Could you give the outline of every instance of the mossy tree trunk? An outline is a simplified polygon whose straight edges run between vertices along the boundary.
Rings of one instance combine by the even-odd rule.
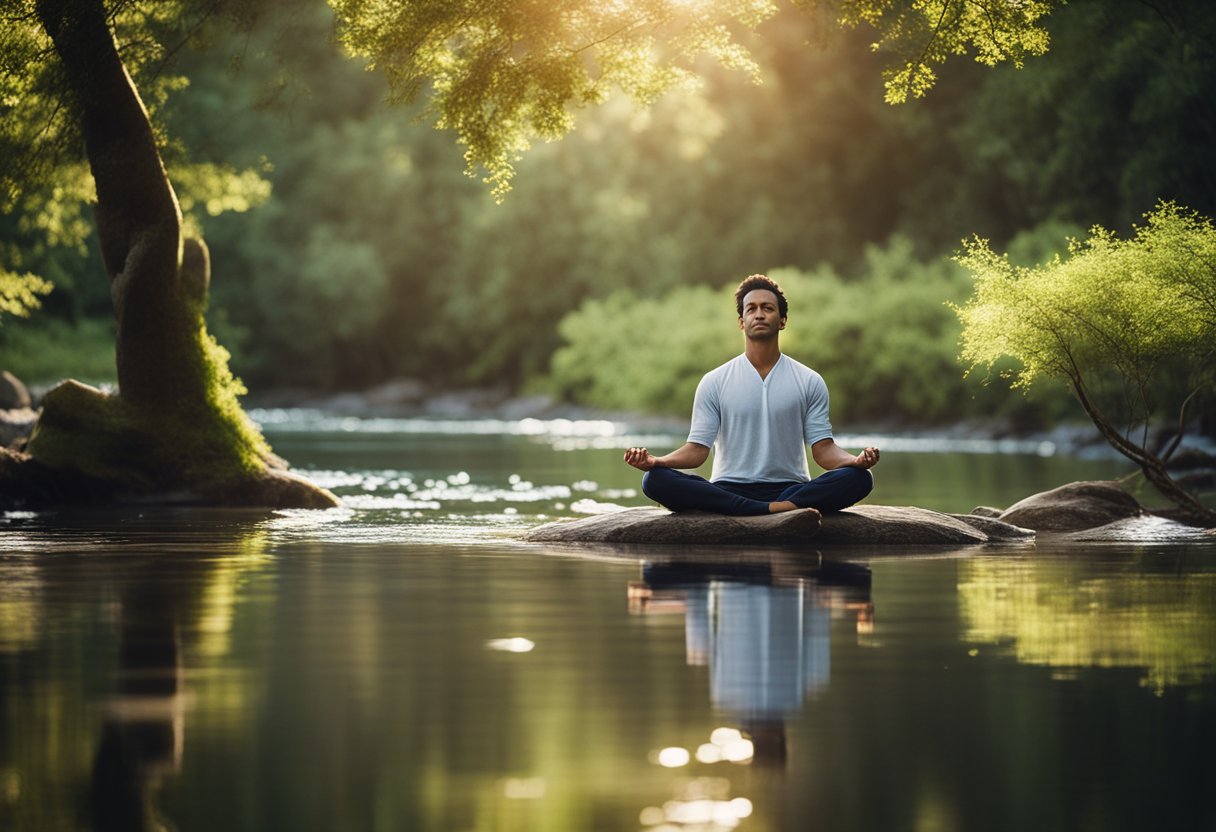
[[[163,165],[148,114],[117,49],[102,0],[39,0],[35,8],[60,61],[97,190],[96,221],[103,261],[109,277],[117,327],[116,352],[119,393],[113,397],[71,381],[50,392],[28,447],[40,493],[55,494],[47,484],[59,477],[68,498],[139,498],[230,504],[321,506],[337,503],[332,494],[286,472],[236,399],[242,390],[227,368],[227,353],[207,334],[204,318],[210,274],[209,255],[203,241],[183,238],[180,207]]]
[[[97,189],[96,217],[100,248],[109,277],[117,324],[117,369],[121,395],[129,404],[155,407],[200,407],[206,400],[204,379],[195,370],[198,363],[192,330],[205,297],[208,275],[207,255],[202,245],[190,245],[183,259],[182,220],[177,200],[162,164],[147,112],[120,58],[100,0],[40,0],[36,9],[64,67]]]

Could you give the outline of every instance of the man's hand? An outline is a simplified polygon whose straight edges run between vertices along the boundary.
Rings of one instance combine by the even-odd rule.
[[[631,466],[643,471],[648,471],[655,467],[658,461],[656,457],[653,455],[644,447],[640,448],[628,448],[624,455],[624,461]]]
[[[857,455],[852,466],[864,469],[870,469],[879,462],[880,454],[879,450],[874,447],[867,447],[861,453]]]

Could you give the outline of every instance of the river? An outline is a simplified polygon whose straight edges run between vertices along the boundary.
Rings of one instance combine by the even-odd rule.
[[[1204,830],[1216,828],[1216,762],[1216,545],[1195,543],[902,551],[708,552],[552,548],[518,541],[519,532],[542,521],[646,502],[620,450],[635,443],[666,451],[680,435],[643,435],[611,422],[343,420],[305,411],[258,412],[276,451],[344,498],[345,507],[324,512],[140,509],[0,515],[0,830],[652,830]],[[981,504],[1000,506],[1062,482],[1126,474],[1118,461],[1070,459],[1035,445],[841,436],[844,446],[876,441],[885,449],[871,501],[965,512]]]

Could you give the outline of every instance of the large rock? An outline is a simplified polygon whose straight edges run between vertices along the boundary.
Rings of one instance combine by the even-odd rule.
[[[675,544],[803,545],[958,545],[1033,541],[1033,532],[987,518],[949,515],[914,507],[859,506],[824,517],[821,528],[813,514],[798,511],[751,517],[737,517],[699,512],[674,513],[655,507],[637,508],[539,526],[524,534],[527,540],[537,542]]]
[[[192,490],[183,488],[171,491],[142,491],[124,483],[75,471],[51,468],[25,453],[0,448],[0,509],[43,509],[76,506],[128,504],[229,506],[247,508],[328,508],[340,505],[338,498],[295,472],[271,467],[223,482]]]
[[[1145,512],[1135,499],[1116,484],[1104,480],[1072,483],[1028,497],[1014,504],[1000,514],[999,519],[1007,523],[1038,531],[1064,532],[1095,528],[1120,520],[1139,516]]]
[[[0,372],[0,410],[21,409],[29,408],[33,405],[30,395],[25,385],[8,370]]]

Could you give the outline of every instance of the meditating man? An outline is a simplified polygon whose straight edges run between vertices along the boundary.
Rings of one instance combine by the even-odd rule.
[[[743,354],[706,374],[697,387],[688,442],[671,453],[657,457],[644,448],[629,448],[623,457],[628,464],[645,472],[642,482],[644,494],[673,511],[699,510],[734,515],[755,515],[803,509],[821,514],[846,508],[864,498],[874,487],[870,470],[879,460],[878,448],[868,447],[855,456],[834,444],[829,417],[829,398],[826,384],[817,372],[781,353],[778,334],[786,327],[788,306],[780,287],[765,275],[752,275],[741,282],[735,294],[739,325],[746,339]],[[676,469],[694,469],[706,461],[711,447],[715,450],[711,481]],[[826,472],[812,479],[809,474],[806,447],[809,443],[814,460]]]

